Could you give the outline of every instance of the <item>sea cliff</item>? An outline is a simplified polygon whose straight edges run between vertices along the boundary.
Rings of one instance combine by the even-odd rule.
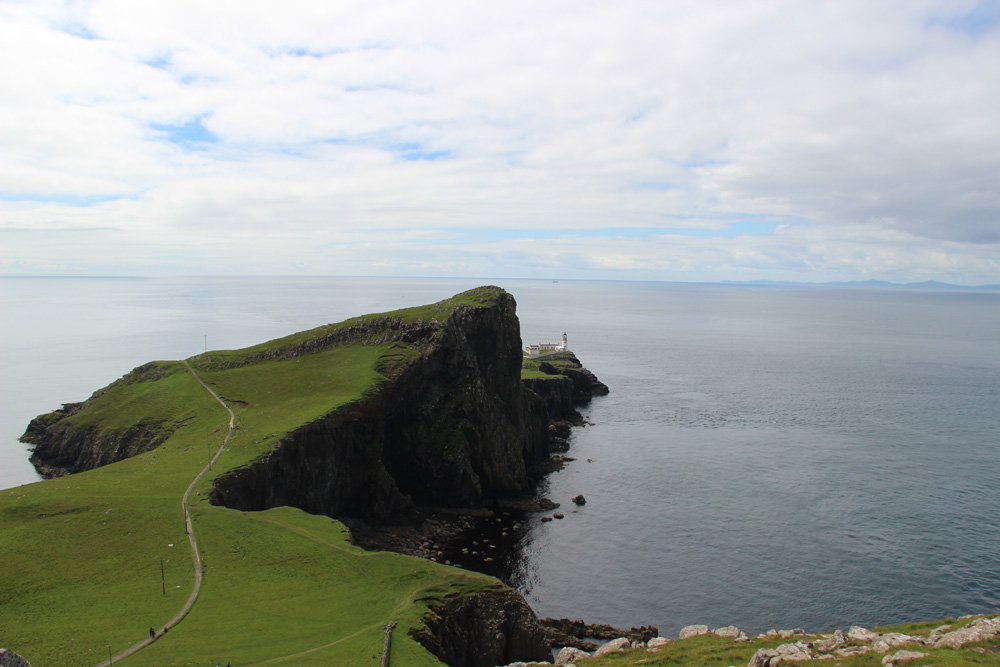
[[[498,288],[484,286],[432,306],[358,318],[242,350],[209,352],[187,360],[193,370],[217,388],[237,410],[262,410],[260,400],[234,389],[241,373],[261,373],[268,365],[297,364],[313,375],[332,351],[374,350],[377,380],[366,386],[355,398],[276,433],[238,431],[238,438],[260,444],[261,453],[217,471],[206,496],[216,505],[245,512],[287,506],[344,520],[350,525],[420,525],[428,514],[439,510],[488,511],[510,501],[530,499],[535,482],[550,469],[552,452],[564,449],[568,425],[582,423],[576,407],[608,390],[569,353],[525,369],[514,297]],[[183,401],[205,401],[198,388],[189,396],[178,393],[178,408],[169,400],[147,398],[150,385],[183,381],[185,368],[173,362],[153,362],[140,367],[87,400],[34,419],[21,439],[35,446],[31,460],[44,475],[51,476],[94,469],[154,450],[191,419]],[[449,665],[491,665],[548,655],[548,645],[530,607],[510,588],[487,593],[475,592],[450,597],[441,604],[429,604],[423,629],[411,635]],[[135,396],[123,404],[120,396]]]

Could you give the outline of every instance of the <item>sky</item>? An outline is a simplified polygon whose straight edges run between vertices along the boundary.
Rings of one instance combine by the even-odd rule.
[[[733,280],[938,280],[968,285],[1000,283],[1000,0],[698,0],[386,2],[215,0],[0,0],[0,275],[365,275],[704,281]]]

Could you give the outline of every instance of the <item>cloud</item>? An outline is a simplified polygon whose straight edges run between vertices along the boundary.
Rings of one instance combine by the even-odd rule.
[[[672,279],[870,277],[1000,282],[1000,192],[993,183],[1000,167],[1000,22],[993,2],[737,2],[534,3],[304,2],[183,2],[100,0],[84,3],[33,0],[0,4],[0,59],[19,66],[0,69],[0,183],[0,232],[12,240],[0,253],[0,271],[168,272],[473,273],[502,276],[565,271],[578,276]]]

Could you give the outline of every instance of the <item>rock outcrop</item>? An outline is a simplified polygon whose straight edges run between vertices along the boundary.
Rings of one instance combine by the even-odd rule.
[[[597,639],[610,640],[620,638],[625,638],[630,642],[645,642],[659,635],[656,627],[649,626],[627,629],[618,628],[605,624],[589,624],[581,620],[545,618],[540,621],[547,639],[552,646],[565,647],[571,647],[584,651],[592,652],[598,649],[598,644],[591,640]]]
[[[1000,617],[976,617],[966,626],[956,630],[950,625],[943,625],[930,632],[927,637],[909,635],[901,633],[879,633],[856,626],[851,627],[846,635],[841,629],[813,641],[802,640],[780,645],[773,649],[759,649],[751,659],[747,667],[771,667],[790,662],[844,658],[871,652],[883,654],[882,665],[897,665],[928,655],[912,648],[923,646],[934,649],[943,648],[959,649],[968,644],[1000,638]]]
[[[24,658],[13,651],[0,648],[0,667],[31,667],[30,663]]]
[[[441,604],[432,608],[431,613],[423,619],[424,628],[411,632],[412,636],[433,654],[451,667],[489,667],[527,660],[547,661],[551,659],[551,650],[545,639],[534,613],[521,596],[511,589],[495,587],[473,595],[450,596]]]

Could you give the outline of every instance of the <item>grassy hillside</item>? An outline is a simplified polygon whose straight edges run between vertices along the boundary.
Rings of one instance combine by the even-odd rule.
[[[287,508],[249,514],[212,506],[205,500],[214,477],[268,452],[284,434],[374,390],[392,367],[417,353],[401,343],[353,344],[290,357],[276,353],[358,324],[361,318],[240,351],[214,352],[191,359],[201,376],[236,412],[236,430],[219,460],[192,497],[191,515],[206,570],[200,596],[190,614],[164,637],[121,663],[127,665],[285,664],[290,665],[379,665],[384,623],[395,621],[393,665],[436,665],[440,663],[406,635],[429,603],[451,592],[494,586],[496,580],[392,553],[367,553],[350,545],[340,523]],[[193,588],[193,566],[181,509],[181,495],[226,435],[228,414],[179,362],[156,362],[99,392],[66,424],[113,433],[144,424],[164,442],[149,452],[94,470],[0,492],[0,645],[24,655],[34,665],[97,665],[109,656],[147,637],[149,626],[162,627],[182,606]],[[455,306],[488,304],[488,294],[468,293],[442,303],[392,314],[412,323],[424,318],[443,319]],[[231,366],[263,357],[262,361],[238,368]]]

